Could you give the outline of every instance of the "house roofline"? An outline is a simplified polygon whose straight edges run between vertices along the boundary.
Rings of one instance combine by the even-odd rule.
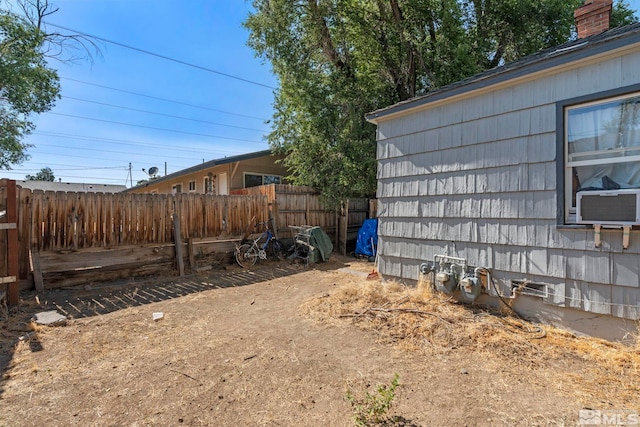
[[[496,85],[511,80],[553,68],[632,45],[640,42],[640,22],[628,26],[616,28],[593,36],[573,41],[532,54],[513,62],[486,71],[438,89],[425,95],[413,98],[372,112],[365,115],[367,121],[376,124],[381,120],[454,96]]]
[[[174,178],[208,169],[214,167],[236,162],[265,156],[275,154],[269,149],[260,151],[249,153],[212,160],[184,169],[175,172],[146,182],[142,184],[129,188],[124,192],[147,187],[150,185],[170,180]]]
[[[110,184],[104,184],[80,182],[79,183],[71,182],[51,181],[29,180],[14,180],[17,186],[31,190],[71,192],[87,192],[110,193],[117,193],[126,190],[126,185]]]

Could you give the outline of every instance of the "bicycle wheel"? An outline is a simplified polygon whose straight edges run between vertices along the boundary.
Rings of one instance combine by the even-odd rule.
[[[241,267],[245,268],[253,266],[256,262],[258,255],[255,250],[253,246],[248,244],[243,244],[238,247],[235,252],[235,257],[236,261]]]
[[[284,246],[279,240],[273,239],[272,239],[269,244],[270,251],[273,257],[278,260],[283,260],[284,258]]]

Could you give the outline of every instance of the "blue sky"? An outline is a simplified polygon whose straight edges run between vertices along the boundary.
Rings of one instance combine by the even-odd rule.
[[[270,127],[264,122],[272,116],[273,89],[186,66],[101,41],[102,58],[95,58],[94,62],[79,61],[70,65],[50,60],[50,65],[58,69],[61,78],[62,96],[54,109],[35,118],[37,130],[25,141],[35,146],[29,150],[31,160],[0,174],[4,177],[22,180],[27,173],[33,174],[48,165],[62,181],[130,185],[128,165],[132,164],[133,183],[148,176],[141,170],[156,166],[163,175],[166,163],[168,174],[207,160],[267,149],[264,138]],[[268,67],[246,46],[247,32],[240,26],[250,10],[250,2],[198,0],[176,1],[123,0],[51,0],[60,10],[47,20],[51,23],[125,44],[273,87],[278,83]],[[199,108],[132,94],[123,91],[133,92],[206,108]],[[186,120],[168,116],[179,116],[191,119]]]
[[[161,175],[174,172],[207,160],[267,149],[265,138],[270,126],[265,122],[272,117],[273,89],[186,66],[101,41],[102,58],[96,57],[93,64],[83,60],[70,65],[51,60],[50,65],[58,69],[61,77],[62,97],[51,111],[35,117],[37,129],[25,142],[35,145],[28,150],[32,159],[8,171],[1,171],[0,176],[19,180],[48,166],[61,181],[129,185],[147,177],[142,168],[158,167]],[[47,20],[51,23],[121,43],[272,87],[278,84],[268,65],[262,63],[246,45],[248,33],[241,25],[250,11],[250,1],[240,0],[50,0],[60,10]],[[640,0],[630,0],[631,9],[640,10]],[[161,98],[176,102],[169,102],[149,97]],[[189,120],[168,116],[182,116]]]

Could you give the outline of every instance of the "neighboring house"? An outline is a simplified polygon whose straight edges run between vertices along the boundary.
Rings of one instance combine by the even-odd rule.
[[[588,26],[594,16],[610,16],[611,0],[594,2],[576,11],[580,39],[533,55],[442,88],[435,92],[367,114],[367,119],[377,125],[378,151],[379,272],[387,277],[414,282],[432,270],[448,273],[459,281],[465,274],[462,265],[491,269],[497,287],[483,273],[468,272],[472,279],[456,287],[447,274],[434,277],[438,288],[468,300],[495,302],[495,291],[514,298],[515,307],[523,313],[563,324],[575,330],[611,338],[622,338],[625,326],[635,330],[637,323],[622,320],[640,318],[640,243],[638,190],[619,191],[615,187],[640,189],[640,24],[605,31]],[[607,195],[589,190],[612,190]],[[480,282],[482,295],[474,294]],[[583,221],[576,215],[580,206]]]
[[[31,190],[53,191],[76,192],[103,193],[117,193],[126,190],[126,185],[120,185],[97,184],[81,183],[72,183],[48,181],[25,180],[23,181],[16,181],[16,185]]]
[[[271,183],[283,183],[286,172],[284,166],[277,161],[282,160],[284,156],[272,154],[270,150],[256,152],[213,160],[161,177],[153,179],[127,190],[136,193],[151,193],[166,194],[187,192],[204,194],[227,195],[234,190]]]

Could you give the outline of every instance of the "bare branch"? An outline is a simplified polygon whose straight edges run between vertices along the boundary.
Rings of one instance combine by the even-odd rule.
[[[48,0],[18,0],[17,3],[24,17],[30,24],[41,32],[44,40],[41,47],[42,51],[46,57],[57,60],[64,63],[71,63],[80,60],[87,60],[92,64],[95,57],[102,57],[102,52],[100,47],[96,41],[90,37],[80,34],[63,34],[57,31],[48,32],[46,18],[56,13],[59,9],[51,5]]]
[[[391,313],[395,312],[415,314],[422,316],[432,316],[446,323],[452,324],[450,321],[434,313],[429,312],[417,309],[407,308],[390,308],[386,309],[381,307],[371,307],[366,309],[360,313],[351,313],[343,314],[338,316],[339,318],[354,317],[363,317],[368,315],[379,316],[384,316],[385,313]]]

